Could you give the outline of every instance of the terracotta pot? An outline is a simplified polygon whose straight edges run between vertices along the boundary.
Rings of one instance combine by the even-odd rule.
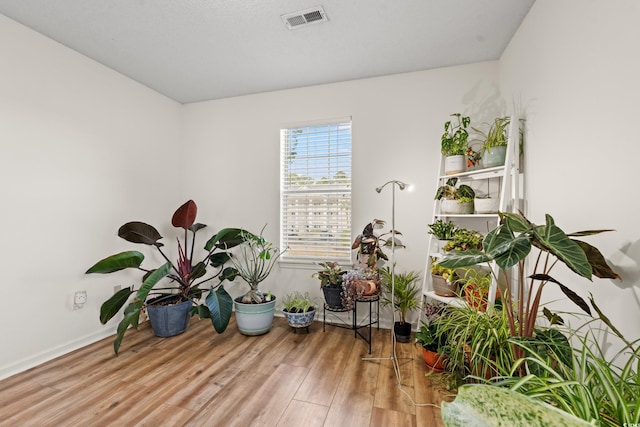
[[[484,292],[481,291],[471,286],[465,286],[465,298],[468,305],[472,308],[478,311],[482,312],[486,311],[488,302],[488,295]]]
[[[436,352],[431,351],[426,349],[422,346],[422,352],[423,358],[428,368],[434,372],[439,373],[444,372],[444,365],[445,357]]]
[[[355,283],[356,289],[358,293],[364,296],[371,296],[377,294],[377,288],[378,290],[377,284],[375,280],[356,280]]]

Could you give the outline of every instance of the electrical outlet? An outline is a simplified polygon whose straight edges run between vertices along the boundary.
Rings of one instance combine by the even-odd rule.
[[[87,301],[87,292],[85,291],[76,291],[74,294],[73,306],[73,310],[77,310],[82,308]]]

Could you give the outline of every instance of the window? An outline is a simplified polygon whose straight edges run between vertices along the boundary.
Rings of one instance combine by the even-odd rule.
[[[281,247],[289,248],[282,259],[292,261],[328,261],[351,262],[351,118],[344,120],[335,120],[330,123],[303,125],[281,129]]]

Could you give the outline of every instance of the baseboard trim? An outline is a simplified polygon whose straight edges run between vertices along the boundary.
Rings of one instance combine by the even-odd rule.
[[[99,331],[71,341],[22,360],[18,362],[7,365],[0,368],[0,380],[7,378],[30,369],[61,356],[113,335],[115,334],[115,327]]]

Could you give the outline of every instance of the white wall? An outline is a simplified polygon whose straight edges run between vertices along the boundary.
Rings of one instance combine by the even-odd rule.
[[[2,342],[0,353],[0,378],[83,345],[114,331],[113,326],[103,327],[98,320],[99,306],[113,291],[113,284],[129,285],[126,275],[114,284],[114,276],[84,276],[84,271],[99,259],[123,249],[127,244],[116,236],[117,228],[128,220],[138,219],[155,223],[166,222],[181,200],[179,174],[181,150],[178,145],[181,129],[180,105],[0,15],[0,198],[2,205],[0,216],[4,236],[0,251],[2,266],[0,323]],[[88,290],[88,302],[82,310],[72,311],[72,297],[75,290]]]
[[[391,188],[386,188],[380,195],[373,190],[390,179],[397,179],[415,185],[415,192],[396,191],[396,228],[404,234],[403,240],[408,248],[396,251],[397,269],[402,270],[423,270],[428,238],[426,225],[430,222],[440,150],[440,136],[450,113],[458,112],[469,113],[482,121],[503,113],[497,88],[497,62],[491,62],[420,72],[191,104],[184,107],[185,123],[185,141],[189,157],[185,168],[186,184],[184,189],[185,197],[194,199],[209,217],[201,219],[216,228],[241,226],[257,232],[267,222],[266,237],[278,243],[279,211],[279,128],[284,124],[352,115],[353,125],[353,231],[354,237],[374,218],[391,221]],[[322,301],[319,282],[310,276],[316,268],[308,269],[279,268],[264,284],[263,290],[271,289],[277,296],[294,290],[309,291]],[[234,296],[246,292],[245,285],[226,286]]]
[[[586,298],[591,291],[598,302],[628,339],[640,339],[640,308],[640,230],[638,226],[637,177],[640,142],[635,125],[640,115],[640,58],[637,54],[640,40],[640,3],[635,0],[621,0],[613,2],[590,0],[537,0],[500,60],[501,91],[505,99],[519,106],[527,120],[526,146],[528,215],[533,222],[544,222],[544,213],[550,213],[565,231],[612,228],[617,231],[589,238],[589,242],[596,245],[622,276],[621,282],[597,279],[592,284],[565,271],[558,273],[558,278]],[[560,298],[561,294],[545,289],[546,300]],[[564,304],[555,307],[576,311],[575,306]]]

